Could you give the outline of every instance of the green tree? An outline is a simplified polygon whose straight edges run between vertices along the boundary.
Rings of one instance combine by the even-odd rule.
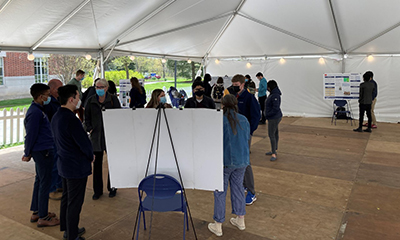
[[[125,70],[126,75],[126,79],[130,79],[129,72],[129,70],[135,70],[135,66],[134,62],[130,59],[131,58],[127,56],[123,56],[121,57],[115,57],[115,58],[111,60],[111,62],[116,68],[116,70]]]
[[[69,82],[75,75],[76,71],[80,69],[86,72],[86,76],[91,77],[93,76],[93,71],[95,67],[95,60],[88,60],[82,56],[65,55],[59,54],[51,54],[49,61],[49,73],[52,75],[57,75],[60,80],[65,84]]]
[[[177,77],[181,77],[194,80],[195,76],[195,75],[200,67],[200,63],[194,62],[189,63],[186,61],[177,61]],[[168,60],[167,62],[167,66],[170,71],[174,72],[175,66],[175,60]]]

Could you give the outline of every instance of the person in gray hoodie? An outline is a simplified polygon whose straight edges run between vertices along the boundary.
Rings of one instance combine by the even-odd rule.
[[[358,103],[359,101],[359,127],[355,129],[352,130],[358,132],[363,132],[362,128],[363,124],[364,113],[365,111],[368,119],[368,122],[367,129],[364,130],[364,132],[371,132],[371,125],[372,121],[371,112],[371,107],[373,99],[373,92],[375,91],[375,87],[374,83],[370,81],[372,78],[372,72],[366,72],[363,76],[363,78],[364,82],[360,84],[359,98]]]

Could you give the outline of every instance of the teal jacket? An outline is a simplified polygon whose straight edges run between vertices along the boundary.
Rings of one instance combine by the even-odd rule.
[[[264,78],[263,78],[260,80],[258,92],[258,97],[262,97],[266,96],[267,86],[267,80]]]

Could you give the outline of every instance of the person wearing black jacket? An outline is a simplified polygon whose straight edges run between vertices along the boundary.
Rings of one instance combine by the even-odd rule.
[[[203,81],[204,85],[204,93],[205,91],[204,95],[211,98],[212,87],[211,87],[210,83],[212,79],[210,74],[206,73],[208,74],[205,74],[204,79],[204,83]]]
[[[193,97],[190,98],[186,101],[185,108],[204,108],[215,109],[216,107],[214,102],[210,97],[206,96],[205,95],[205,90],[203,82],[199,81],[195,81],[192,85]]]
[[[364,113],[365,111],[368,119],[368,122],[367,129],[364,130],[364,132],[371,132],[372,117],[371,116],[371,107],[373,99],[373,93],[375,89],[375,87],[374,83],[370,81],[372,78],[371,72],[366,72],[363,76],[363,78],[364,82],[360,84],[359,97],[359,127],[355,129],[352,130],[358,132],[363,132],[362,128],[363,124]]]
[[[91,164],[94,160],[92,145],[87,135],[82,126],[81,122],[74,113],[74,109],[78,109],[81,105],[78,89],[75,85],[66,85],[58,89],[59,96],[61,107],[52,118],[51,127],[57,149],[57,153],[59,157],[57,162],[59,175],[62,177],[63,185],[63,192],[60,209],[60,230],[65,231],[64,236],[65,239],[84,239],[80,237],[85,231],[85,228],[78,228],[79,224],[79,217],[84,200],[87,181],[88,176],[91,174]]]
[[[85,119],[84,123],[86,130],[90,135],[90,139],[92,143],[94,154],[96,156],[96,160],[93,167],[93,184],[94,194],[92,198],[94,200],[98,200],[103,193],[102,163],[104,151],[106,151],[106,147],[102,113],[102,108],[108,109],[117,108],[121,108],[120,102],[116,96],[107,92],[109,86],[107,80],[103,79],[99,79],[96,83],[96,94],[88,99],[85,108]],[[108,177],[107,188],[109,192],[109,197],[114,197],[116,194],[116,188],[111,188],[109,176]]]
[[[140,85],[140,84],[137,78],[136,77],[132,77],[130,80],[132,87],[129,94],[130,98],[130,102],[129,104],[130,108],[134,108],[132,107],[139,108],[144,108],[144,105],[147,103],[146,98],[146,93],[144,87]]]

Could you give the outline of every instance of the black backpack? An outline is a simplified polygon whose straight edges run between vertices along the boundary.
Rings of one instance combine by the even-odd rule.
[[[339,119],[347,119],[347,115],[346,111],[345,113],[346,109],[345,107],[338,106],[340,107],[337,107],[336,112],[337,110],[336,114],[336,118]]]
[[[219,84],[215,85],[213,95],[213,99],[221,100],[220,99],[222,98],[224,91],[224,86],[222,85],[217,85]]]

